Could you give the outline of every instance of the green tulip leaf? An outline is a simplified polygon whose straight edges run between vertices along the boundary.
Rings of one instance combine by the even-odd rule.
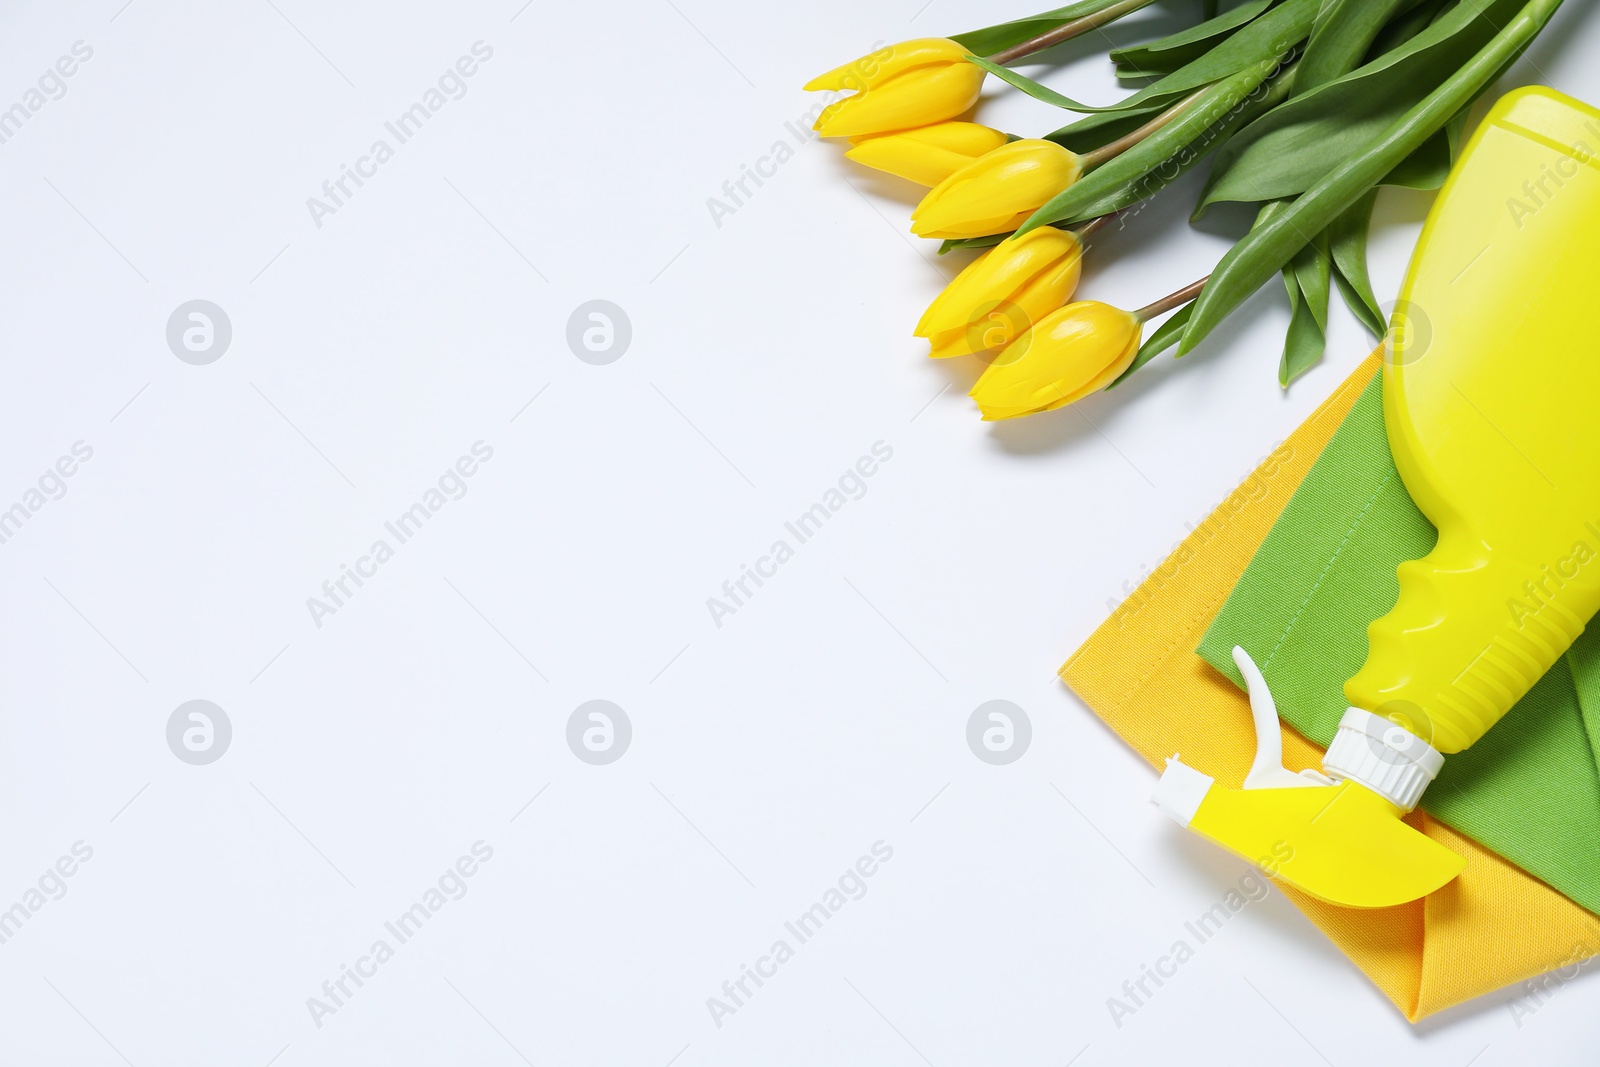
[[[1218,16],[1212,17],[1194,26],[1143,45],[1111,50],[1110,58],[1116,65],[1160,69],[1166,73],[1198,58],[1220,41],[1267,9],[1277,0],[1249,0]]]
[[[968,60],[1033,98],[1060,108],[1081,113],[1114,113],[1126,110],[1121,104],[1102,107],[1084,104],[1063,95],[1009,68],[977,56],[968,56]]]
[[[1561,0],[1530,0],[1480,51],[1400,119],[1342,158],[1290,205],[1241,239],[1223,258],[1200,295],[1179,348],[1179,355],[1191,350],[1265,281],[1291,260],[1306,242],[1305,235],[1322,231],[1482,92],[1505,66],[1519,56],[1559,7]],[[1327,86],[1300,99],[1311,100]],[[1327,166],[1326,154],[1318,153],[1323,167]],[[1293,99],[1276,110],[1293,107]]]
[[[1432,190],[1440,188],[1459,155],[1463,139],[1467,113],[1464,109],[1447,122],[1445,126],[1385,177],[1381,184],[1423,190]]]
[[[1291,306],[1291,315],[1279,372],[1280,385],[1285,386],[1321,360],[1326,346],[1326,332],[1331,276],[1331,259],[1326,248],[1325,236],[1305,245],[1282,271]]]
[[[1367,303],[1367,299],[1370,294],[1365,294],[1356,289],[1343,273],[1335,271],[1334,280],[1346,306],[1368,332],[1376,339],[1381,339],[1387,331],[1379,309]]]
[[[1332,266],[1326,235],[1322,234],[1305,245],[1291,262],[1290,267],[1294,274],[1297,285],[1319,328],[1326,331]]]
[[[1462,3],[1398,47],[1336,79],[1307,90],[1297,86],[1297,95],[1235,137],[1218,157],[1201,200],[1202,208],[1218,201],[1248,201],[1295,196],[1305,191],[1327,172],[1329,161],[1347,158],[1378,137],[1470,60],[1517,11],[1517,0],[1482,0],[1482,4]],[[1407,183],[1427,179],[1427,156],[1412,175],[1401,174]]]
[[[1415,4],[1417,0],[1334,0],[1323,11],[1317,20],[1301,61],[1301,73],[1296,96],[1322,85],[1335,80],[1360,66],[1369,49],[1382,30],[1399,11]]]
[[[1046,135],[1045,138],[1076,152],[1085,153],[1117,139],[1142,125],[1165,109],[1158,103],[1131,110],[1093,114]]]
[[[1380,184],[1425,191],[1437,189],[1441,187],[1453,164],[1453,155],[1446,130],[1441,129],[1426,141],[1384,177]]]
[[[1048,136],[1067,146],[1089,130],[1103,130],[1130,114],[1152,115],[1196,91],[1240,73],[1269,64],[1291,53],[1310,31],[1321,0],[1285,0],[1193,60],[1112,106],[1096,107],[1077,102],[1012,71],[975,57],[971,60],[1034,97],[1062,108],[1088,114],[1100,122],[1081,120]]]
[[[1367,263],[1367,247],[1372,208],[1377,195],[1375,188],[1365,194],[1336,218],[1327,230],[1329,249],[1334,269],[1334,279],[1348,308],[1375,337],[1382,337],[1387,327],[1381,310],[1373,293]]]
[[[1182,109],[1172,121],[1127,150],[1085,174],[1034,213],[1016,232],[1025,233],[1039,226],[1083,216],[1084,207],[1098,204],[1172,160],[1181,150],[1199,141],[1204,133],[1237,109],[1248,107],[1251,94],[1260,91],[1264,80],[1281,69],[1273,58],[1233,74],[1200,93]],[[1201,145],[1201,153],[1210,147]]]
[[[1284,351],[1280,359],[1279,380],[1281,386],[1286,387],[1296,378],[1321,360],[1326,346],[1325,331],[1316,322],[1308,301],[1300,294],[1299,287],[1291,279],[1288,283],[1291,294],[1291,320],[1286,334]]]
[[[1393,50],[1408,41],[1434,22],[1448,8],[1453,6],[1455,0],[1421,0],[1421,2],[1397,15],[1380,31],[1370,48],[1366,59],[1370,60]]]
[[[958,239],[943,239],[937,253],[942,256],[952,251],[968,249],[983,249],[992,247],[999,244],[1011,235],[1009,232],[1000,234]]]
[[[1120,80],[1127,81],[1158,78],[1171,73],[1175,70],[1177,66],[1166,66],[1154,65],[1143,68],[1128,64],[1117,64],[1114,69],[1115,77]]]
[[[1286,98],[1293,82],[1294,70],[1292,66],[1268,83],[1265,94],[1250,94],[1243,106],[1232,109],[1223,118],[1155,167],[1116,185],[1103,196],[1079,207],[1072,217],[1063,221],[1073,223],[1124,209],[1153,195],[1182,176],[1222,145],[1236,132]]]
[[[1307,38],[1323,0],[1284,0],[1182,67],[1122,101],[1120,107],[1129,108],[1157,101],[1172,102],[1198,89],[1288,54]]]

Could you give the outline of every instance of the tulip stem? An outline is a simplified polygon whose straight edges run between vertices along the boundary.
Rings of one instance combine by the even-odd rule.
[[[1087,238],[1120,213],[1113,211],[1093,218],[1082,225],[1071,231],[1081,242]]]
[[[1083,167],[1087,171],[1131,148],[1172,122],[1193,105],[1204,95],[1209,87],[1202,87],[1157,115],[1149,121],[1119,138],[1100,147],[1081,154],[1079,158]]]
[[[1115,20],[1153,2],[1153,0],[1120,0],[1101,10],[1064,23],[1051,30],[988,57],[994,63],[1003,65],[1058,44]]]
[[[1209,275],[1132,312],[1135,318],[1142,322],[1188,303],[1197,297],[1208,280]]]

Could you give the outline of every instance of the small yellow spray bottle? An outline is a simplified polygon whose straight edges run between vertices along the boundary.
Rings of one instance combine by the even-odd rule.
[[[1383,378],[1385,421],[1394,462],[1411,496],[1440,533],[1429,555],[1398,567],[1400,594],[1392,611],[1369,626],[1369,658],[1344,689],[1350,704],[1319,772],[1285,770],[1276,711],[1262,676],[1241,648],[1233,653],[1249,688],[1258,749],[1243,789],[1228,789],[1173,756],[1158,784],[1154,801],[1174,819],[1320,900],[1355,907],[1393,906],[1430,894],[1461,872],[1465,859],[1402,822],[1449,755],[1474,744],[1558,661],[1600,607],[1600,331],[1594,312],[1600,281],[1600,112],[1546,88],[1528,88],[1502,97],[1469,142],[1426,221],[1393,317]]]

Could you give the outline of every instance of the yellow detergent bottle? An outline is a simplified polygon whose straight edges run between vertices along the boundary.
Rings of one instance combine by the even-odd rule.
[[[1600,112],[1546,88],[1529,88],[1502,97],[1466,146],[1424,227],[1393,317],[1383,374],[1385,420],[1394,462],[1411,496],[1440,533],[1428,556],[1399,566],[1400,593],[1392,611],[1369,626],[1369,658],[1344,689],[1350,704],[1319,772],[1283,769],[1278,719],[1265,683],[1241,648],[1233,653],[1249,687],[1259,750],[1243,789],[1228,789],[1173,757],[1158,784],[1155,802],[1181,823],[1321,900],[1356,907],[1394,906],[1434,891],[1461,871],[1465,860],[1402,822],[1449,755],[1481,738],[1566,651],[1600,607],[1600,357],[1596,349],[1596,244],[1600,239]]]

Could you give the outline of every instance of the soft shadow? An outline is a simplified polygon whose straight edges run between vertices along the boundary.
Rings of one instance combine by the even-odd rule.
[[[842,151],[833,154],[832,166],[836,174],[862,194],[871,197],[878,197],[898,203],[908,210],[904,228],[910,233],[909,213],[925,196],[927,189],[916,183],[863,165],[845,157]]]
[[[1457,1024],[1468,1019],[1481,1017],[1489,1012],[1504,1008],[1509,1011],[1509,1002],[1525,994],[1521,982],[1486,994],[1444,1010],[1413,1025],[1419,1036],[1424,1036]],[[1582,973],[1563,979],[1558,972],[1563,968],[1558,968],[1551,973],[1552,989],[1545,994],[1546,998],[1557,997],[1570,986],[1583,982],[1594,983],[1594,972]],[[1531,981],[1538,987],[1545,976],[1534,976]]]
[[[847,169],[845,176],[862,193],[895,202],[906,209],[905,229],[910,232],[910,210],[915,208],[925,196],[928,190],[923,186],[906,179],[856,163],[840,154],[838,158],[841,169]]]
[[[1268,305],[1286,299],[1284,287],[1275,275],[1264,283],[1200,341],[1197,347],[1180,360],[1172,359],[1169,350],[1133,376],[1124,386],[1134,384],[1146,370],[1165,357],[1167,362],[1173,364],[1187,364],[1192,360],[1210,358],[1213,353],[1230,349],[1237,345],[1241,335],[1257,317],[1264,313]]]
[[[1260,210],[1260,205],[1255,203],[1224,201],[1209,205],[1203,215],[1190,224],[1198,231],[1219,236],[1226,236],[1236,241],[1250,230]],[[1204,170],[1208,175],[1214,162],[1195,169]],[[1198,190],[1192,203],[1198,201]]]
[[[1503,989],[1482,995],[1434,1014],[1411,1025],[1415,1037],[1422,1038],[1472,1019],[1481,1018],[1494,1011],[1504,1009],[1507,1002],[1511,997],[1507,995],[1507,990]]]
[[[1100,434],[1076,404],[1055,411],[994,422],[989,429],[990,440],[1008,454],[1023,456],[1046,454],[1071,447],[1081,440],[1098,438]]]
[[[1158,249],[1170,242],[1172,233],[1187,226],[1188,212],[1201,185],[1199,174],[1190,173],[1147,199],[1130,206],[1090,237],[1084,260],[1085,279],[1092,277],[1095,271],[1124,257],[1154,248]]]
[[[1417,226],[1424,221],[1436,197],[1436,191],[1426,191],[1395,187],[1385,187],[1380,192],[1374,207],[1371,225],[1373,230],[1397,226]]]
[[[1502,79],[1493,86],[1487,95],[1491,101],[1518,86],[1529,84],[1547,84],[1550,80],[1544,72],[1548,65],[1553,65],[1560,51],[1570,48],[1579,20],[1588,16],[1588,5],[1564,5],[1564,9],[1558,10],[1544,30],[1538,35],[1512,67],[1513,77]]]
[[[967,356],[935,359],[926,356],[927,342],[919,337],[916,342],[921,348],[925,363],[931,365],[931,371],[946,382],[950,393],[965,396],[970,390],[988,364],[984,358]]]

